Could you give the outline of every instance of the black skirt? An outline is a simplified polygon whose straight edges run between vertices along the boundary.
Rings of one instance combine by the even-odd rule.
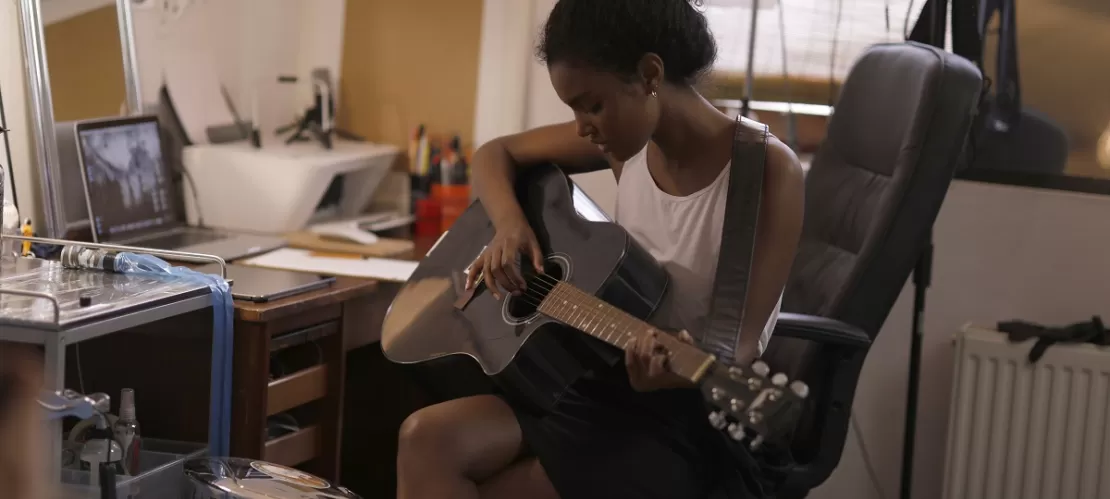
[[[580,379],[561,397],[552,410],[542,413],[501,394],[503,399],[513,408],[528,452],[538,458],[561,499],[705,499],[709,498],[754,499],[765,497],[768,480],[762,473],[761,466],[749,453],[728,444],[725,436],[708,424],[708,412],[699,392],[693,389],[663,390],[645,393],[636,392],[630,387],[624,365],[622,361],[605,372]]]

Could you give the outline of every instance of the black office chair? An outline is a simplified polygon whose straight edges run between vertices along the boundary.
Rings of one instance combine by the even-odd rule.
[[[784,296],[783,311],[764,359],[776,370],[807,381],[812,393],[791,445],[794,461],[775,497],[782,499],[802,497],[827,479],[839,462],[846,438],[854,393],[866,354],[918,260],[961,157],[982,89],[981,72],[968,60],[916,42],[874,45],[857,61],[844,84],[825,138],[806,179],[806,206],[803,236]]]

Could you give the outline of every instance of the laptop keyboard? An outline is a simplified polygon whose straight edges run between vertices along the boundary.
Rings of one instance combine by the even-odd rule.
[[[156,249],[165,249],[169,250],[210,242],[226,239],[226,236],[212,232],[204,231],[186,231],[137,242],[138,246],[144,246]]]

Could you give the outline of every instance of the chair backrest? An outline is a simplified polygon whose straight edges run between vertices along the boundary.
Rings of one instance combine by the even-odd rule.
[[[807,175],[805,220],[802,238],[784,296],[783,311],[836,319],[857,326],[874,339],[907,280],[927,239],[957,167],[979,99],[982,83],[981,72],[969,61],[930,46],[911,42],[873,45],[854,65],[843,86],[825,137]],[[826,357],[837,354],[828,348],[788,339],[774,339],[764,358],[775,368],[806,380],[816,395],[829,390],[821,384],[837,361]],[[826,441],[823,415],[807,414],[800,425],[795,452],[813,451]]]

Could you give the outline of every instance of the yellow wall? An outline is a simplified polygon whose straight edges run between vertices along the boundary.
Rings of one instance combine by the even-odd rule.
[[[117,115],[126,99],[121,49],[115,6],[111,5],[45,27],[47,54],[55,121],[67,121]]]
[[[349,0],[346,8],[340,92],[341,104],[337,114],[340,126],[373,141],[390,143],[406,148],[412,129],[423,122],[433,136],[461,135],[465,147],[470,144],[473,133],[482,11],[482,0]]]

